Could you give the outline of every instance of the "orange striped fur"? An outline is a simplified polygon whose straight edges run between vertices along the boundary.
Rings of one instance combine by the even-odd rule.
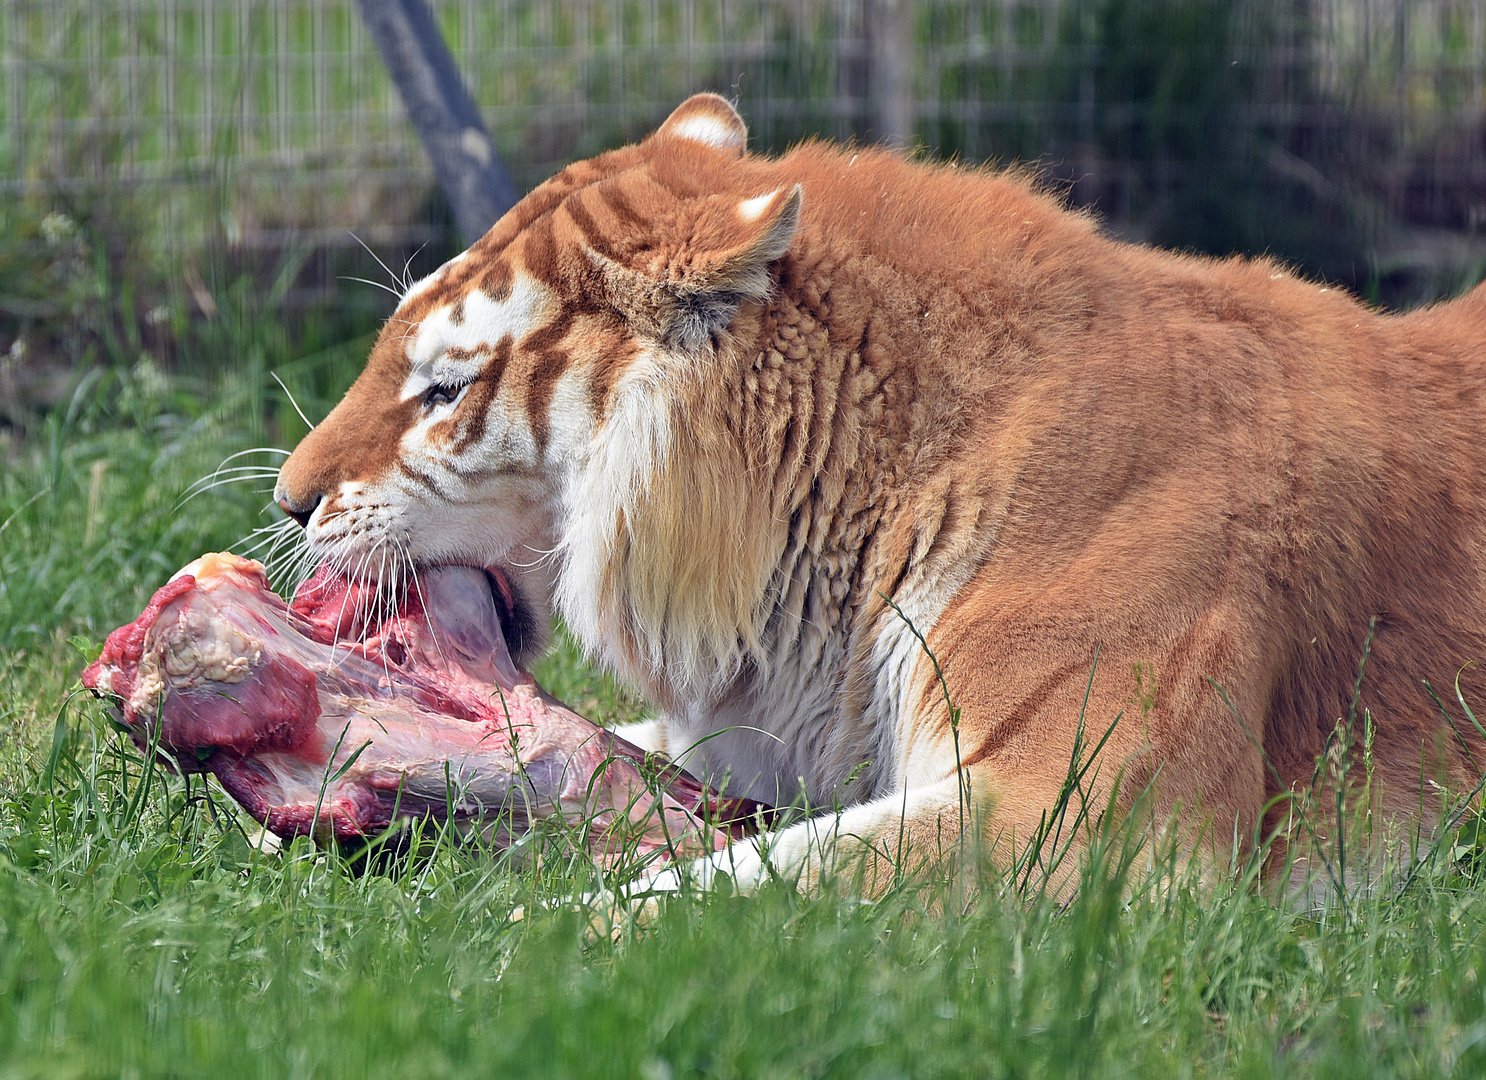
[[[1004,860],[1058,793],[1081,714],[1096,735],[1121,714],[1091,796],[1152,786],[1157,812],[1197,808],[1222,836],[1249,837],[1279,790],[1307,786],[1339,718],[1346,717],[1370,619],[1378,619],[1357,713],[1376,722],[1374,801],[1394,819],[1441,806],[1436,790],[1473,785],[1484,747],[1462,715],[1452,731],[1420,683],[1450,694],[1461,666],[1486,658],[1482,431],[1486,431],[1486,290],[1410,316],[1382,316],[1267,259],[1212,261],[1116,242],[1020,174],[922,164],[888,152],[809,143],[775,159],[747,154],[744,122],[721,97],[697,95],[644,142],[574,164],[533,191],[473,247],[409,290],[347,396],[283,466],[278,493],[319,551],[352,563],[390,543],[419,563],[468,562],[502,569],[534,628],[559,610],[590,652],[650,695],[660,713],[636,735],[675,754],[706,738],[687,764],[755,798],[845,806],[839,817],[800,824],[718,856],[745,887],[763,876],[765,858],[810,878],[841,854],[844,837],[921,859],[954,847],[962,809],[951,717],[933,667],[905,620],[927,635],[959,714],[958,749],[977,827]],[[1486,708],[1477,668],[1464,669],[1464,694]]]

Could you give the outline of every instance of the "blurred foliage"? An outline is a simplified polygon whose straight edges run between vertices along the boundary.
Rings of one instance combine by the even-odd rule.
[[[368,332],[388,309],[385,295],[340,277],[388,278],[345,234],[358,230],[397,272],[411,255],[415,275],[452,253],[448,215],[389,82],[348,0],[144,0],[128,5],[0,0],[0,38],[10,59],[0,72],[9,121],[0,130],[0,178],[14,195],[0,201],[0,346],[13,377],[0,394],[6,424],[24,429],[66,396],[67,370],[102,364],[131,370],[145,354],[165,371],[209,371],[311,352]],[[924,152],[965,161],[1035,162],[1075,205],[1093,207],[1119,235],[1212,254],[1268,252],[1388,306],[1409,306],[1461,291],[1486,271],[1486,42],[1486,12],[1467,0],[916,0],[912,93]],[[568,161],[646,134],[687,92],[710,88],[736,95],[759,151],[779,151],[806,137],[874,139],[870,6],[833,0],[433,0],[433,7],[513,175],[530,186]]]
[[[1455,294],[1486,276],[1486,246],[1465,243],[1486,220],[1486,56],[1481,39],[1483,15],[1464,4],[1433,4],[1387,11],[1375,0],[1297,3],[1292,0],[1071,0],[1017,22],[1023,48],[1041,42],[1047,63],[1029,66],[970,60],[940,68],[939,98],[1001,100],[1009,106],[970,121],[957,113],[942,116],[925,134],[931,150],[973,160],[990,149],[999,159],[1036,161],[1067,186],[1072,203],[1094,207],[1123,236],[1214,255],[1268,253],[1389,307],[1410,306]],[[1440,250],[1442,238],[1419,230],[1457,230],[1459,250]],[[1370,19],[1369,30],[1352,32],[1346,22]],[[1423,40],[1428,53],[1398,55]],[[936,4],[925,17],[944,21]],[[946,37],[948,25],[929,32]]]
[[[334,277],[341,266],[364,275],[369,257],[330,259],[306,244],[265,251],[241,251],[218,235],[185,248],[168,244],[153,230],[141,193],[99,191],[90,198],[28,198],[0,201],[0,434],[9,426],[13,440],[38,429],[46,414],[69,401],[80,379],[91,369],[107,369],[128,393],[99,404],[101,411],[131,420],[132,403],[157,374],[183,375],[182,393],[207,393],[216,380],[244,371],[255,388],[241,420],[250,430],[277,440],[303,430],[284,393],[267,375],[272,370],[322,415],[355,373],[378,323],[391,309],[390,297],[368,285],[350,284],[297,304],[291,293],[308,275]],[[357,355],[345,355],[344,347],[355,342]]]

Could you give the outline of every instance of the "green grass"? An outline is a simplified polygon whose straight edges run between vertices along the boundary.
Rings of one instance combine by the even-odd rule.
[[[252,443],[250,368],[188,393],[162,377],[147,387],[94,383],[6,466],[0,499],[0,841],[0,1075],[9,1076],[884,1076],[1478,1076],[1486,1061],[1486,886],[1471,859],[1432,858],[1402,892],[1385,887],[1342,908],[1275,902],[1242,874],[1199,889],[1185,872],[1120,871],[1120,835],[1066,907],[1016,889],[986,870],[979,898],[965,905],[948,886],[904,887],[871,906],[831,888],[811,899],[774,884],[755,897],[679,896],[648,926],[596,940],[576,914],[542,903],[590,889],[592,873],[554,842],[539,862],[436,843],[420,857],[368,874],[301,841],[279,857],[250,850],[243,831],[251,825],[214,786],[149,770],[95,701],[77,693],[76,674],[108,629],[134,614],[169,571],[201,550],[228,546],[261,521],[264,494],[229,488],[177,509],[180,493],[228,453]],[[588,667],[565,637],[539,671],[545,684],[602,719],[635,716],[637,702]],[[1452,856],[1475,854],[1465,836]]]

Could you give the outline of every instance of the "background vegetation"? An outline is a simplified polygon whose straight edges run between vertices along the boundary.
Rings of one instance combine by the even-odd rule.
[[[1203,889],[1144,847],[1121,869],[1135,837],[1116,835],[1076,901],[1061,906],[987,870],[979,900],[904,888],[875,906],[769,888],[756,898],[681,897],[651,926],[608,939],[550,900],[589,889],[592,872],[555,845],[540,860],[512,861],[446,843],[374,874],[304,845],[272,857],[248,847],[245,821],[213,787],[150,770],[75,682],[82,665],[170,572],[201,551],[233,546],[273,514],[258,477],[181,500],[233,452],[292,445],[306,430],[284,387],[311,418],[324,414],[357,370],[391,298],[346,276],[387,280],[344,230],[355,229],[396,270],[429,268],[453,251],[448,219],[370,49],[343,0],[182,0],[125,4],[1,2],[6,122],[0,133],[0,780],[0,1075],[322,1075],[910,1076],[1478,1075],[1486,1058],[1486,895],[1473,822],[1434,847],[1405,884],[1393,878],[1366,894],[1274,903],[1243,868]],[[1074,204],[1095,206],[1119,233],[1214,253],[1271,250],[1387,304],[1415,303],[1460,290],[1483,274],[1476,233],[1486,216],[1482,11],[1470,2],[1131,0],[919,2],[912,30],[915,132],[929,154],[1038,161]],[[863,7],[849,3],[467,2],[435,5],[517,182],[531,184],[566,160],[643,133],[691,89],[735,89],[761,149],[813,135],[873,138],[875,119]],[[644,706],[583,663],[565,637],[538,673],[546,686],[599,720],[634,717]]]

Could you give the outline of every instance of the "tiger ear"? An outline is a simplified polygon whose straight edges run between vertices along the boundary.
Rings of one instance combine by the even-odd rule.
[[[725,99],[715,93],[700,93],[692,96],[678,106],[656,132],[656,136],[668,136],[691,140],[740,157],[745,153],[748,132],[745,122],[733,106]]]
[[[731,322],[741,302],[766,300],[773,285],[769,266],[787,252],[799,224],[803,188],[798,184],[740,201],[731,196],[714,196],[704,200],[682,221],[673,223],[687,240],[676,247],[657,251],[639,267],[625,266],[590,249],[590,255],[600,271],[610,303],[622,313],[635,331],[684,351],[694,351],[713,341]]]

